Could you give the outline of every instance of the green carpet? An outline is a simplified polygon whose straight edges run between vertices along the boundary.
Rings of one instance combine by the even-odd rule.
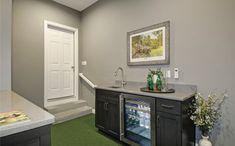
[[[112,139],[105,136],[96,130],[95,125],[95,118],[94,114],[91,114],[86,116],[72,120],[70,121],[55,125],[53,125],[52,130],[52,146],[120,146],[122,145],[116,142]]]

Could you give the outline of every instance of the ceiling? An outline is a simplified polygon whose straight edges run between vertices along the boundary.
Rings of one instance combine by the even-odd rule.
[[[85,9],[91,5],[98,1],[99,0],[53,0],[56,2],[69,7],[75,9],[79,11],[81,11]]]

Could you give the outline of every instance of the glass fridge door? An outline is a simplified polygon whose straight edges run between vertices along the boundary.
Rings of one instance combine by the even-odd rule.
[[[149,103],[136,99],[125,99],[124,106],[124,128],[125,138],[126,138],[142,146],[151,146],[151,110],[150,106],[151,107]]]

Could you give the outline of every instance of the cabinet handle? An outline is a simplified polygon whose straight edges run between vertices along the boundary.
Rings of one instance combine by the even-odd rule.
[[[160,121],[159,123],[160,117],[161,116],[157,115],[157,127],[161,126],[160,125]]]
[[[106,101],[104,104],[104,109],[107,110],[108,110],[108,103]]]
[[[106,105],[107,103],[105,101],[104,105],[104,109],[107,110]]]
[[[175,107],[170,105],[161,104],[161,105],[163,108],[172,109]]]

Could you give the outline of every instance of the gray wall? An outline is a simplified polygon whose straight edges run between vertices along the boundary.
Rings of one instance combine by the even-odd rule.
[[[63,6],[54,2],[47,0],[13,0],[13,32],[12,69],[12,87],[14,91],[40,106],[43,107],[44,91],[44,20],[47,20],[63,24],[74,27],[78,27],[80,22],[80,16],[79,12]]]
[[[80,68],[87,77],[97,84],[104,83],[112,83],[114,80],[113,73],[118,66],[122,66],[125,70],[127,80],[132,81],[145,81],[149,67],[154,68],[159,66],[147,66],[133,67],[127,66],[126,45],[126,33],[140,28],[165,21],[170,19],[171,25],[171,58],[171,62],[169,66],[161,66],[165,69],[170,69],[173,71],[173,67],[178,67],[180,71],[180,80],[171,79],[171,82],[178,82],[189,83],[198,85],[198,91],[207,95],[212,90],[217,89],[218,93],[227,89],[229,94],[229,98],[226,102],[223,110],[225,114],[221,121],[221,129],[214,130],[213,141],[216,146],[234,146],[235,122],[235,114],[234,110],[235,98],[235,69],[234,65],[235,59],[235,40],[235,21],[234,17],[235,11],[235,0],[182,0],[178,1],[174,0],[101,0],[94,5],[84,11],[81,16],[82,38],[81,42],[82,44],[80,55],[82,60],[87,60],[88,65]],[[94,107],[94,90],[90,89],[84,82],[81,86],[82,96]]]
[[[0,90],[10,90],[11,88],[11,30],[12,18],[11,20],[12,12],[12,1],[10,0],[0,0]]]

